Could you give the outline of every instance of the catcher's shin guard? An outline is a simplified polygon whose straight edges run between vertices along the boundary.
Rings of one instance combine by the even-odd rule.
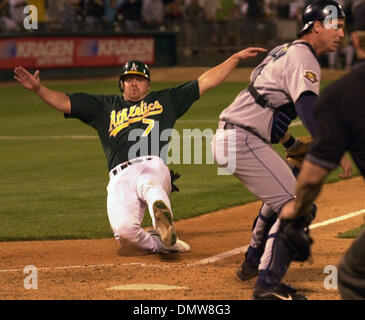
[[[267,205],[263,203],[260,209],[259,213],[254,222],[252,228],[252,235],[249,250],[247,251],[246,258],[252,263],[259,263],[260,258],[264,250],[269,231],[277,219],[278,214]],[[253,261],[254,258],[258,261]],[[250,252],[250,248],[252,249]]]
[[[263,203],[260,209],[259,215],[256,218],[253,224],[252,229],[252,236],[250,246],[245,254],[245,258],[241,265],[236,272],[236,275],[243,281],[250,280],[258,275],[258,268],[260,260],[265,248],[266,240],[267,240],[269,231],[275,222],[278,216],[277,213],[264,203]]]
[[[291,258],[289,249],[280,236],[281,224],[281,220],[277,219],[271,229],[266,242],[265,250],[261,258],[259,269],[260,274],[265,275],[270,275],[273,283],[280,283],[287,271],[292,260]],[[267,282],[270,280],[266,279],[265,281]]]

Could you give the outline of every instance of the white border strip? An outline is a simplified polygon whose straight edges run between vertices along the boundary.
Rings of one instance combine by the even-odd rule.
[[[165,268],[190,267],[212,263],[216,262],[225,258],[235,255],[245,253],[247,250],[249,245],[237,248],[231,250],[202,260],[187,264],[160,265],[156,264],[136,263],[118,263],[112,264],[90,265],[69,266],[55,267],[46,267],[36,268],[40,271],[61,270],[81,269],[98,268],[109,268],[119,266],[132,266],[161,268]],[[351,218],[358,216],[365,213],[365,209],[363,209],[358,211],[349,213],[344,215],[311,225],[309,229],[314,229]],[[5,269],[0,271],[0,273],[21,272],[25,271],[22,269]]]

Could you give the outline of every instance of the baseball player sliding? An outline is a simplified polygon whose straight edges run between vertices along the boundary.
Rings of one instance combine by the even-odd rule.
[[[253,299],[264,300],[306,300],[305,296],[296,292],[294,288],[282,282],[292,260],[306,260],[307,256],[281,235],[282,227],[278,216],[283,205],[295,197],[296,179],[288,165],[273,149],[271,144],[280,142],[289,150],[297,148],[298,143],[287,131],[290,124],[298,115],[312,136],[317,126],[313,110],[320,88],[321,72],[317,57],[326,52],[333,51],[337,48],[344,36],[345,15],[340,5],[333,1],[317,1],[307,7],[303,15],[304,26],[300,32],[298,40],[274,48],[260,64],[252,72],[250,85],[238,94],[234,100],[220,115],[219,128],[223,129],[215,134],[215,159],[218,165],[223,166],[230,163],[235,163],[234,175],[255,195],[263,201],[263,205],[254,224],[250,245],[246,253],[245,260],[236,274],[244,281],[258,276],[253,295]],[[345,156],[341,162],[345,176],[351,175],[351,162]],[[312,221],[302,221],[301,230],[305,230]],[[314,218],[316,211],[315,204],[311,208],[311,217]],[[228,150],[228,157],[224,156],[224,150]]]
[[[163,147],[168,143],[168,139],[160,139],[162,132],[173,128],[175,123],[201,95],[220,84],[238,64],[240,60],[249,58],[267,50],[260,48],[248,48],[234,54],[222,63],[204,73],[197,79],[170,89],[150,93],[150,72],[148,66],[139,61],[129,61],[123,67],[119,82],[122,95],[99,95],[83,93],[67,94],[49,89],[41,84],[38,69],[33,75],[22,67],[15,68],[15,78],[22,86],[38,95],[44,102],[64,114],[65,118],[77,118],[97,131],[105,153],[109,169],[110,181],[107,187],[108,194],[107,203],[108,217],[116,240],[126,240],[137,247],[150,253],[189,252],[190,246],[176,236],[169,196],[172,189],[170,171],[162,159],[166,158],[161,152],[168,149]],[[150,212],[154,229],[153,232],[146,232],[141,226],[147,206]],[[158,136],[158,142],[151,138]]]

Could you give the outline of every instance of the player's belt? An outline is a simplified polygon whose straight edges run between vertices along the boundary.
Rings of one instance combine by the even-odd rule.
[[[253,134],[262,140],[266,143],[271,143],[266,140],[266,139],[262,137],[256,132],[249,127],[242,125],[243,124],[238,125],[230,123],[226,121],[225,120],[225,124],[223,129],[226,130],[234,129],[236,127],[234,126],[240,127],[245,130]]]
[[[127,161],[117,166],[111,171],[111,175],[116,175],[123,170],[130,166],[134,164],[140,163],[144,161],[152,160],[154,158],[152,157],[140,157],[142,158],[138,158]]]

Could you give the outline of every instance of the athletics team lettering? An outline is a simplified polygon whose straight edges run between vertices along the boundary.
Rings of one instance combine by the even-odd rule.
[[[111,113],[110,117],[109,136],[112,137],[116,137],[119,132],[125,128],[129,126],[129,124],[141,121],[144,123],[148,123],[146,118],[149,116],[160,114],[163,112],[163,107],[157,100],[153,103],[148,104],[142,100],[138,105],[134,105],[128,108],[124,108],[117,112],[114,109]]]

